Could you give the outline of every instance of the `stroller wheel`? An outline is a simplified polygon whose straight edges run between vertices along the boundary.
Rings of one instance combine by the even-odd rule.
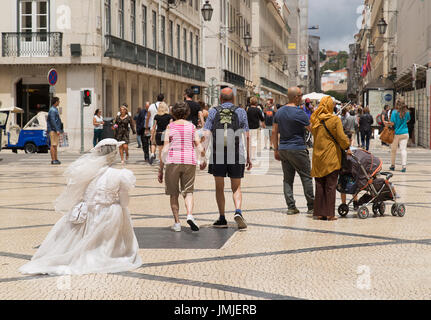
[[[372,209],[375,216],[376,214],[376,216],[380,214],[382,216],[384,216],[386,209],[385,203],[383,202],[377,202],[379,203],[374,203]]]
[[[347,204],[341,204],[338,209],[338,212],[341,217],[346,217],[349,212],[349,208]]]
[[[399,204],[397,209],[397,213],[399,217],[404,217],[406,212],[406,208],[404,204]]]
[[[358,211],[358,215],[360,219],[367,219],[369,216],[369,209],[365,206],[361,207]]]
[[[398,214],[398,207],[399,205],[395,203],[395,205],[394,203],[391,209],[391,213],[393,216],[397,216]]]

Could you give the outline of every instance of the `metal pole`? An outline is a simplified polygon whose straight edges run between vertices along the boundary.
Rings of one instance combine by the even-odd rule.
[[[84,114],[83,116],[84,110],[84,102],[83,91],[81,91],[80,94],[80,98],[81,102],[80,106],[81,112],[81,154],[85,153],[84,152]]]

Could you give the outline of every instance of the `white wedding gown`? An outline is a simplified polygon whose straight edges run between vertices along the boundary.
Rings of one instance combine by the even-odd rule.
[[[105,166],[89,185],[84,195],[84,200],[87,204],[88,208],[87,220],[81,224],[74,224],[70,222],[67,213],[57,222],[33,257],[30,262],[21,267],[19,271],[24,274],[44,274],[57,275],[103,273],[112,273],[132,270],[140,267],[142,263],[138,252],[139,246],[133,230],[130,214],[127,208],[129,200],[129,192],[135,185],[136,179],[131,171],[126,169],[115,169]]]

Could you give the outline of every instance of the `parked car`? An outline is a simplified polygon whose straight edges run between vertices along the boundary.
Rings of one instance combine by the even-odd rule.
[[[48,112],[40,112],[29,121],[23,128],[17,124],[17,115],[25,112],[19,107],[0,108],[0,149],[11,149],[15,154],[19,150],[23,150],[27,153],[47,153],[49,149],[49,140],[46,133],[47,127],[47,120]]]

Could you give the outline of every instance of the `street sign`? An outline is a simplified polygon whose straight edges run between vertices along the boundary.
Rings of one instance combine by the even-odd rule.
[[[53,95],[55,95],[56,91],[55,90],[55,86],[51,85],[49,88],[49,93]]]
[[[51,86],[55,86],[57,82],[58,78],[58,74],[56,70],[54,69],[50,69],[48,73],[48,82]]]
[[[291,50],[296,50],[297,46],[296,43],[289,43],[288,45],[288,49]]]

